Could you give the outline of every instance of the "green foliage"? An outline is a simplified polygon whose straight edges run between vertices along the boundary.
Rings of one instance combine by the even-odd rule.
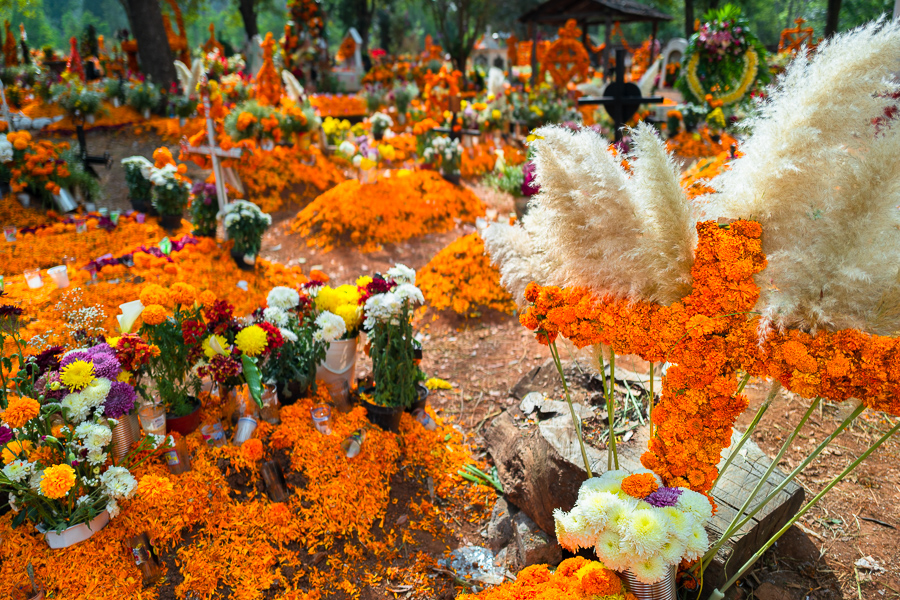
[[[228,204],[225,210],[224,224],[230,238],[234,240],[234,250],[245,255],[257,255],[261,247],[262,236],[271,223],[271,217],[267,214],[262,212],[255,204],[242,200],[237,200]]]
[[[125,173],[125,178],[126,184],[129,190],[129,196],[132,200],[149,203],[152,198],[152,183],[142,174],[140,166],[133,162],[127,162],[123,161],[123,165]]]
[[[494,170],[484,178],[484,183],[490,187],[510,194],[514,196],[522,196],[522,186],[524,182],[524,172],[523,165],[508,165],[498,160]]]
[[[370,356],[373,362],[373,373],[376,384],[372,402],[380,406],[409,408],[417,398],[416,384],[420,372],[415,363],[415,343],[411,321],[412,311],[408,299],[403,304],[396,323],[384,322],[376,322],[369,333],[371,344]]]
[[[126,88],[126,100],[128,104],[137,111],[142,113],[147,110],[153,111],[157,109],[160,103],[161,97],[158,87],[149,81],[145,81],[131,84]]]
[[[100,113],[102,109],[102,96],[99,92],[83,86],[62,83],[51,86],[50,90],[52,97],[52,101],[60,106],[71,116],[76,119]]]
[[[142,325],[140,333],[148,342],[159,347],[160,355],[150,358],[149,367],[150,378],[155,382],[156,391],[160,400],[166,407],[167,412],[173,416],[184,416],[191,413],[194,407],[189,398],[198,396],[200,389],[200,381],[191,368],[193,363],[189,355],[193,347],[184,343],[182,324],[185,320],[203,321],[199,306],[186,308],[179,305],[174,309],[174,314],[158,325]]]

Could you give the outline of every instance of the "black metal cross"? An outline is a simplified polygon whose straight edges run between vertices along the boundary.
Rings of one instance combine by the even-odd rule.
[[[578,99],[578,105],[603,105],[607,112],[614,122],[615,132],[615,141],[620,141],[622,137],[622,127],[637,111],[641,104],[661,104],[664,100],[662,96],[642,97],[640,89],[636,84],[629,82],[624,82],[625,56],[625,49],[616,49],[616,76],[615,81],[607,86],[602,97],[583,97]]]

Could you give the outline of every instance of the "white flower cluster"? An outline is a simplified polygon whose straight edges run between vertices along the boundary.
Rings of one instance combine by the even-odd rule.
[[[0,134],[0,162],[5,163],[12,161],[14,157],[12,144],[8,140],[6,134]]]
[[[338,147],[338,152],[347,157],[353,156],[356,152],[356,147],[353,143],[348,140],[344,140]]]
[[[88,422],[83,422],[76,427],[74,433],[76,438],[80,440],[80,448],[87,451],[87,459],[89,463],[96,465],[101,465],[105,463],[107,456],[103,449],[110,444],[112,437],[111,429],[105,425]]]
[[[295,290],[291,288],[283,286],[278,286],[269,291],[267,298],[267,307],[285,310],[295,309],[299,304],[300,298],[299,293]]]
[[[244,200],[235,200],[227,205],[224,210],[224,223],[226,228],[230,227],[243,219],[254,220],[261,219],[265,221],[267,225],[271,224],[271,216],[262,212],[259,207],[252,203]]]
[[[375,112],[370,119],[373,130],[379,129],[383,130],[389,128],[393,125],[393,121],[391,117],[381,112]]]
[[[674,506],[657,507],[645,501],[633,497],[622,491],[622,481],[629,473],[619,470],[606,472],[602,476],[589,479],[581,486],[575,507],[567,513],[557,509],[554,513],[557,537],[561,546],[574,551],[578,548],[593,548],[599,559],[610,569],[623,570],[630,569],[639,580],[646,583],[652,583],[663,578],[670,565],[677,565],[682,559],[693,560],[703,555],[708,547],[708,538],[704,526],[712,514],[711,506],[706,496],[681,487]]]
[[[318,328],[314,335],[315,341],[324,341],[328,343],[334,342],[346,333],[346,325],[343,319],[339,316],[328,311],[323,311],[316,318],[315,323]]]
[[[106,399],[111,389],[111,381],[105,378],[96,378],[92,382],[79,392],[74,392],[65,396],[61,402],[62,407],[67,410],[68,418],[73,422],[80,422],[85,420],[93,409],[100,407]]]
[[[263,309],[263,319],[267,322],[279,328],[285,328],[288,323],[288,314],[280,308],[272,307],[271,306]]]
[[[150,180],[154,166],[148,159],[139,155],[124,158],[121,162],[126,167],[130,165],[136,166],[140,169],[141,173],[145,179]]]
[[[385,293],[371,296],[365,303],[365,319],[363,325],[365,329],[371,329],[377,323],[388,323],[394,325],[399,324],[399,317],[405,304],[411,305],[424,303],[424,298],[420,289],[410,283],[404,283],[397,286],[392,290]]]
[[[182,187],[187,189],[191,186],[187,182],[181,181],[177,178],[177,167],[171,164],[167,164],[161,168],[151,167],[150,175],[148,179],[157,187],[173,190],[177,187]]]
[[[440,155],[446,163],[452,163],[456,161],[461,157],[463,149],[460,143],[446,136],[438,136],[432,139],[431,143],[424,151],[423,156],[426,162],[431,162]]]
[[[123,467],[113,466],[105,471],[100,477],[100,483],[102,484],[104,492],[111,500],[127,499],[131,498],[137,486],[137,482],[129,470]]]
[[[33,472],[34,464],[30,462],[22,460],[14,460],[2,469],[4,475],[11,481],[17,483],[21,482],[26,478],[31,476]]]
[[[398,263],[387,271],[387,276],[398,284],[415,284],[416,278],[416,271],[402,264]]]

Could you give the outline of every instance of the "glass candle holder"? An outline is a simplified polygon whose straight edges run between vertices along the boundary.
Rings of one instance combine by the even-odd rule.
[[[234,445],[241,445],[249,439],[251,438],[257,426],[257,420],[252,416],[244,416],[238,419],[237,425],[233,440]]]
[[[81,218],[76,218],[75,223],[76,233],[85,233],[87,230],[87,223],[85,219]]]
[[[118,210],[112,210],[110,213],[109,217],[113,224],[117,225],[119,219],[122,213]]]
[[[66,265],[60,265],[55,267],[50,268],[47,272],[51,279],[59,289],[63,289],[69,287],[69,279]]]
[[[356,431],[348,437],[342,441],[341,445],[346,457],[349,459],[355,458],[361,451],[361,446],[365,439],[366,435],[365,429],[361,429]]]
[[[24,272],[25,279],[27,284],[30,289],[36,289],[41,288],[43,284],[39,269],[26,269]]]
[[[331,420],[331,411],[330,407],[324,405],[320,405],[311,408],[311,414],[314,425],[317,430],[324,435],[330,435],[332,431]]]
[[[166,423],[165,408],[162,404],[148,403],[143,403],[139,409],[138,414],[141,425],[146,435],[166,435]]]
[[[167,466],[172,474],[179,475],[191,470],[191,464],[190,455],[183,437],[179,437],[175,442],[174,446],[163,453]]]
[[[16,242],[17,227],[10,225],[8,226],[4,226],[4,234],[6,242]]]

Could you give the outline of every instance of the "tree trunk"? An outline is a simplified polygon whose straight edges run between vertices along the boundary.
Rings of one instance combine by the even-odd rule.
[[[688,40],[694,34],[694,7],[693,0],[685,0],[684,4],[685,26],[685,36]]]
[[[826,20],[825,24],[824,37],[829,38],[837,32],[839,19],[839,14],[841,6],[841,0],[828,0],[827,5]]]
[[[157,85],[167,88],[177,79],[171,50],[169,46],[159,3],[153,0],[125,0],[131,28],[138,45],[138,56],[141,69]]]
[[[257,0],[239,0],[239,11],[242,18],[247,39],[250,40],[255,36],[259,34],[257,19],[256,8]]]

